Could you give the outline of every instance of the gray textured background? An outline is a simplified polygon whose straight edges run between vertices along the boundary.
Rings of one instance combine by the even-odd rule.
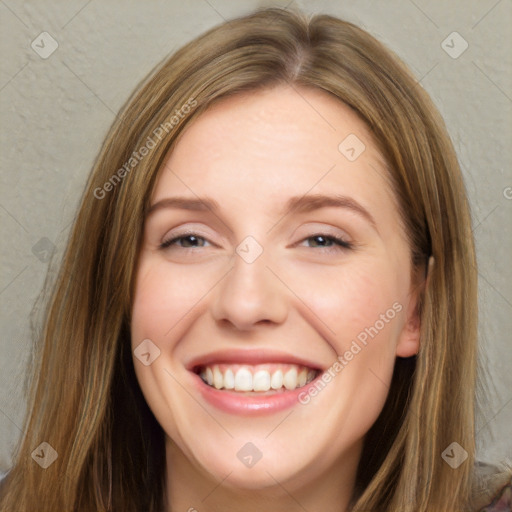
[[[479,457],[487,461],[506,460],[512,463],[512,351],[510,334],[512,330],[511,213],[512,209],[511,76],[511,49],[512,4],[510,0],[450,1],[394,0],[389,2],[363,1],[327,1],[267,2],[226,0],[150,1],[50,0],[42,1],[0,0],[2,65],[0,75],[1,137],[0,141],[1,181],[0,212],[2,241],[0,371],[0,471],[11,466],[10,454],[20,434],[25,405],[22,398],[24,370],[31,351],[29,313],[42,287],[52,251],[59,258],[80,195],[95,156],[114,116],[136,84],[165,56],[200,33],[226,19],[265,5],[299,7],[306,11],[330,13],[359,24],[394,50],[412,69],[425,89],[429,92],[445,118],[463,168],[470,197],[479,260],[481,357],[492,380],[477,421]],[[50,41],[42,32],[50,33],[59,46],[49,57]],[[455,31],[463,38],[449,36]]]

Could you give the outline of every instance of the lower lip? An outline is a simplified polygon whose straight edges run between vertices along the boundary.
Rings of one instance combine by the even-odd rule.
[[[219,390],[205,383],[198,375],[194,373],[199,391],[205,400],[217,408],[225,412],[245,415],[252,414],[250,415],[267,414],[282,411],[299,403],[299,395],[303,393],[307,393],[309,387],[312,387],[318,377],[303,387],[276,393],[266,395],[246,394],[242,392],[237,392],[225,390]]]

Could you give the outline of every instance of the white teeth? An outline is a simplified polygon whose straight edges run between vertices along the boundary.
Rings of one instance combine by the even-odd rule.
[[[230,369],[229,369],[225,372],[224,377],[224,387],[229,390],[234,389],[235,385],[235,378],[232,370]]]
[[[308,371],[305,369],[303,369],[299,372],[298,377],[298,387],[301,387],[305,385],[307,381],[307,377]]]
[[[271,386],[271,380],[270,373],[264,370],[260,370],[255,373],[253,379],[253,391],[268,391]]]
[[[244,368],[240,368],[237,372],[235,378],[235,384],[234,389],[237,391],[253,391],[253,376],[249,370]]]
[[[292,368],[284,374],[283,380],[283,384],[286,389],[291,390],[295,389],[297,386],[297,370],[296,368]]]
[[[218,367],[216,365],[213,370],[213,384],[215,388],[220,389],[223,387],[224,381],[223,376]]]
[[[280,368],[276,369],[274,364],[274,369],[270,371],[268,365],[257,365],[253,367],[246,365],[231,365],[231,368],[226,368],[226,364],[203,367],[200,373],[202,380],[211,386],[219,390],[224,389],[245,392],[249,391],[264,392],[271,390],[293,390],[304,386],[312,381],[317,375],[317,371],[303,366],[285,364]]]
[[[280,389],[283,385],[283,374],[281,370],[277,370],[272,376],[271,381],[271,388],[275,390]]]

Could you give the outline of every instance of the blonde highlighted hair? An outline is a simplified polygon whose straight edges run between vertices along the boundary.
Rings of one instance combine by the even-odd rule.
[[[134,373],[130,344],[130,318],[136,266],[148,203],[161,162],[186,126],[214,102],[231,95],[281,84],[322,89],[351,107],[368,126],[387,164],[390,184],[396,196],[410,244],[414,270],[423,268],[431,255],[435,262],[429,273],[429,283],[421,301],[421,349],[416,357],[397,360],[388,399],[378,420],[366,436],[352,503],[352,511],[449,512],[467,510],[470,502],[474,452],[474,409],[476,362],[477,275],[469,210],[459,164],[441,117],[427,95],[399,59],[365,31],[352,24],[327,15],[306,16],[279,9],[265,9],[218,26],[188,44],[156,68],[130,98],[106,138],[87,183],[37,340],[24,434],[14,455],[14,464],[5,483],[0,503],[5,512],[24,510],[89,512],[93,510],[158,511],[163,509],[165,461],[164,434],[144,400]],[[162,126],[164,131],[149,152],[110,186],[104,186]],[[59,453],[54,463],[44,470],[30,457],[33,450],[45,440]],[[440,455],[454,441],[468,451],[468,459],[454,471]],[[194,106],[175,123],[168,120],[191,101]]]

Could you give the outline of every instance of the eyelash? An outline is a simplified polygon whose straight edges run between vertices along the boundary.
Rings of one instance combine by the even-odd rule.
[[[349,250],[353,248],[353,244],[339,237],[331,235],[327,235],[320,233],[318,233],[305,238],[302,241],[308,240],[313,238],[320,237],[329,242],[333,242],[336,246],[325,247],[319,246],[319,248],[324,249],[328,252],[335,251],[340,251]],[[168,248],[173,245],[178,241],[184,239],[191,237],[207,241],[207,239],[198,235],[194,233],[187,233],[165,241],[160,244],[159,248],[163,250]],[[190,247],[186,248],[181,249],[189,250],[194,249],[194,247]]]

